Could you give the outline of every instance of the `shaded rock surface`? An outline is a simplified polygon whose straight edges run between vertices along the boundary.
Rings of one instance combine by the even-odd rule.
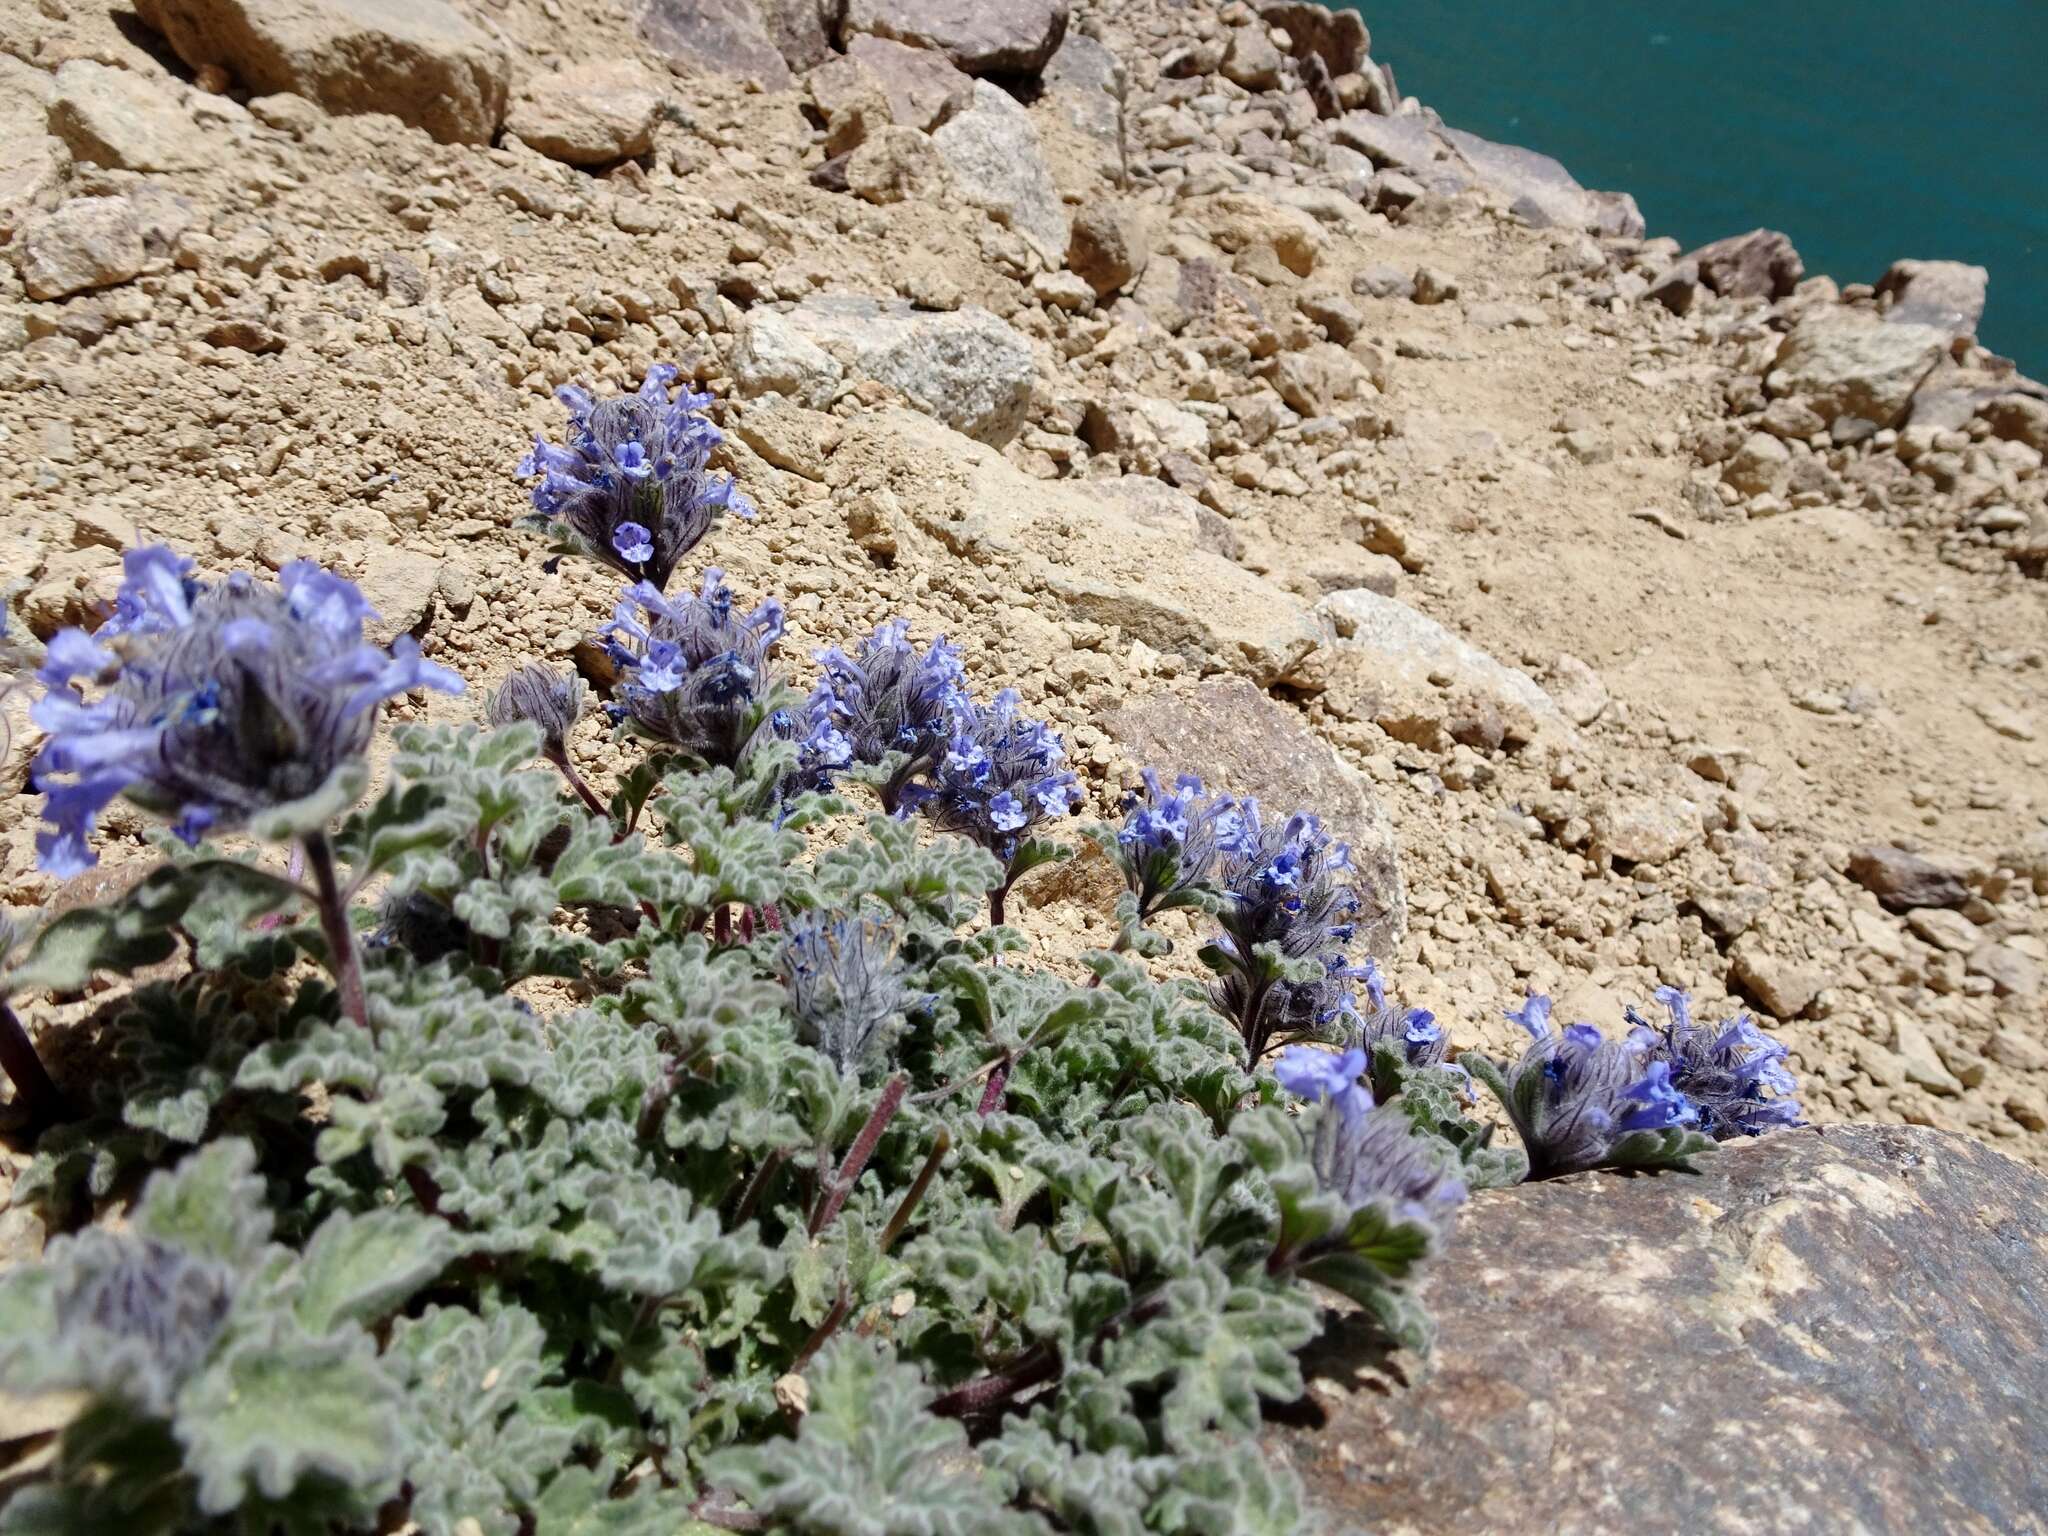
[[[1885,318],[1891,322],[1933,326],[1955,336],[1974,335],[1983,315],[1987,299],[1989,275],[1984,267],[1953,261],[1903,260],[1893,263],[1875,287],[1877,295],[1892,301]]]
[[[181,59],[195,68],[218,64],[254,93],[296,92],[334,113],[385,112],[446,142],[487,143],[503,119],[509,87],[510,59],[506,50],[444,0],[136,0],[140,19],[164,34]]]
[[[1377,1358],[1353,1323],[1335,1324],[1306,1355],[1321,1426],[1269,1431],[1268,1444],[1300,1471],[1331,1530],[1586,1535],[1624,1530],[1775,1536],[1783,1532],[2040,1531],[2048,1504],[2048,1358],[2037,1347],[2048,1323],[2048,1178],[1971,1140],[1921,1128],[1862,1126],[1780,1133],[1701,1157],[1698,1176],[1586,1175],[1479,1196],[1468,1209],[1427,1290],[1440,1333],[1429,1363]]]
[[[64,141],[74,158],[110,168],[149,171],[197,168],[209,159],[209,146],[197,125],[166,84],[87,59],[73,59],[58,69],[48,120],[51,131]]]
[[[749,80],[770,91],[786,90],[794,77],[760,9],[748,0],[642,0],[635,20],[640,38],[679,71],[705,70]]]
[[[1068,17],[1067,0],[1015,0],[1002,4],[987,4],[980,0],[849,0],[842,26],[844,36],[866,33],[942,52],[962,69],[974,74],[1035,74],[1048,61],[1066,33]]]
[[[647,152],[652,146],[655,115],[661,104],[661,77],[636,62],[601,62],[568,67],[528,81],[507,116],[506,130],[549,157],[574,165],[598,165]]]
[[[1406,929],[1406,905],[1393,826],[1367,779],[1345,763],[1292,712],[1241,677],[1206,681],[1185,695],[1166,694],[1134,700],[1103,715],[1103,727],[1137,760],[1155,765],[1166,782],[1181,772],[1197,774],[1211,790],[1258,798],[1264,815],[1275,819],[1312,807],[1333,835],[1350,845],[1362,905],[1358,918],[1360,947],[1382,959],[1392,953]]]

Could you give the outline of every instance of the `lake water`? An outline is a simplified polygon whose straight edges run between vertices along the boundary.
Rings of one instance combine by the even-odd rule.
[[[1762,225],[1789,233],[1811,273],[1873,283],[1894,258],[1951,258],[1985,265],[1992,279],[1981,339],[2035,377],[2048,376],[2048,0],[1950,0],[1938,6],[1899,0],[1795,6],[1738,0],[1371,0],[1361,8],[1372,34],[1374,57],[1394,66],[1398,85],[1460,128],[1555,155],[1586,185],[1632,192],[1652,232],[1693,245]]]

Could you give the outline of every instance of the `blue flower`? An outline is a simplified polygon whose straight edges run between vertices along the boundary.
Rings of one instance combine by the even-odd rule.
[[[1550,1000],[1537,994],[1507,1016],[1528,1028],[1533,1039],[1520,1060],[1499,1076],[1503,1102],[1528,1152],[1533,1178],[1597,1167],[1611,1160],[1618,1142],[1633,1133],[1695,1126],[1700,1121],[1699,1107],[1675,1083],[1669,1062],[1657,1058],[1649,1032],[1638,1027],[1624,1040],[1609,1040],[1591,1024],[1575,1023],[1559,1031],[1552,1026]]]
[[[377,704],[423,686],[460,693],[462,680],[449,669],[424,659],[409,635],[387,651],[363,640],[362,624],[373,612],[354,585],[305,560],[286,564],[273,586],[240,572],[211,587],[190,576],[191,563],[158,545],[128,552],[114,617],[94,636],[70,630],[53,640],[39,676],[46,690],[30,712],[48,738],[31,767],[34,784],[45,796],[46,829],[37,837],[39,864],[66,877],[96,863],[87,840],[105,806],[120,793],[168,818],[185,841],[241,826],[254,814],[313,794],[345,762],[363,756],[373,734]],[[105,683],[91,700],[76,688],[81,681]]]
[[[599,401],[582,389],[567,386],[556,393],[571,414],[566,447],[536,437],[533,449],[515,466],[518,475],[539,478],[530,495],[536,512],[527,520],[568,548],[664,591],[679,560],[705,536],[716,517],[726,509],[750,517],[754,510],[728,477],[709,470],[710,456],[724,439],[705,413],[713,398],[684,390],[671,400],[669,388],[680,372],[671,364],[652,366],[638,392]]]
[[[1293,1045],[1282,1051],[1273,1063],[1273,1073],[1280,1085],[1295,1096],[1314,1103],[1359,1090],[1359,1080],[1367,1067],[1367,1052],[1357,1047],[1340,1053],[1305,1045]]]
[[[1667,1011],[1668,1023],[1653,1027],[1630,1015],[1661,1065],[1667,1065],[1671,1084],[1698,1108],[1700,1129],[1717,1140],[1760,1134],[1771,1128],[1803,1125],[1795,1078],[1784,1064],[1789,1049],[1757,1027],[1747,1013],[1711,1026],[1694,1022],[1688,995],[1678,988],[1662,987],[1655,994]]]
[[[1378,1203],[1439,1233],[1469,1195],[1447,1148],[1416,1135],[1411,1118],[1395,1104],[1375,1105],[1371,1092],[1356,1080],[1366,1065],[1366,1052],[1357,1048],[1340,1054],[1296,1045],[1282,1052],[1275,1062],[1275,1075],[1290,1093],[1322,1108],[1304,1123],[1304,1141],[1321,1189],[1338,1197],[1351,1212]]]
[[[699,595],[671,601],[647,581],[628,587],[602,633],[622,677],[610,713],[640,734],[715,766],[736,767],[762,731],[775,732],[765,704],[776,687],[770,658],[784,626],[781,605],[770,598],[744,616],[734,615],[733,594],[720,570],[707,570]]]
[[[859,643],[851,655],[836,647],[818,653],[835,723],[849,740],[855,763],[891,769],[880,791],[884,808],[893,813],[910,783],[929,772],[952,738],[955,718],[970,707],[959,652],[941,635],[921,653],[908,639],[908,622],[900,618],[887,621]]]
[[[1127,798],[1125,823],[1116,834],[1116,856],[1130,891],[1137,901],[1140,922],[1161,911],[1186,904],[1198,892],[1212,891],[1219,863],[1227,847],[1243,846],[1243,821],[1235,801],[1224,795],[1208,796],[1199,777],[1180,775],[1169,791],[1152,768],[1142,770],[1143,790]]]
[[[805,915],[791,925],[778,962],[803,1041],[827,1055],[846,1075],[855,1073],[888,1025],[925,1000],[904,985],[895,936],[887,926],[869,919]]]
[[[1351,918],[1360,906],[1346,845],[1331,839],[1314,816],[1300,812],[1276,828],[1263,823],[1256,800],[1237,801],[1218,822],[1219,880],[1225,898],[1220,918],[1223,931],[1211,952],[1211,963],[1222,973],[1213,993],[1220,1009],[1238,1025],[1254,1064],[1274,1045],[1292,1039],[1341,1033],[1341,1017],[1352,1008],[1349,984],[1368,973],[1351,965],[1344,950],[1356,934]],[[1320,964],[1321,974],[1303,980],[1274,975],[1266,955],[1272,950],[1285,962]]]
[[[1019,715],[1016,690],[1004,689],[986,708],[957,699],[950,742],[936,763],[931,782],[908,787],[902,807],[923,811],[939,829],[963,835],[987,848],[1013,872],[1016,857],[1031,832],[1044,821],[1067,814],[1078,795],[1078,780],[1066,769],[1063,743],[1045,724]]]

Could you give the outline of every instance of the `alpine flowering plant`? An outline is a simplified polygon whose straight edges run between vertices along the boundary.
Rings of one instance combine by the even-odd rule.
[[[605,632],[617,673],[608,708],[646,756],[595,788],[570,765],[584,685],[541,665],[515,669],[474,723],[400,726],[381,793],[353,811],[379,703],[409,687],[459,685],[409,644],[368,645],[360,595],[316,567],[204,586],[169,552],[138,551],[111,625],[50,645],[37,783],[52,797],[51,858],[81,857],[98,811],[124,791],[194,838],[232,828],[295,843],[313,888],[248,859],[179,851],[118,897],[0,937],[0,1055],[26,1100],[41,1066],[6,1002],[131,977],[99,998],[97,1070],[44,1078],[48,1126],[13,1189],[53,1233],[41,1259],[0,1272],[0,1390],[76,1393],[74,1418],[10,1474],[0,1531],[226,1531],[445,1536],[661,1536],[699,1528],[824,1533],[1299,1532],[1307,1524],[1295,1481],[1256,1449],[1265,1405],[1298,1399],[1326,1285],[1355,1298],[1393,1343],[1427,1349],[1421,1286],[1469,1191],[1601,1162],[1652,1165],[1797,1116],[1782,1047],[1743,1021],[1702,1029],[1674,993],[1664,1030],[1551,1032],[1540,999],[1521,1011],[1538,1040],[1513,1069],[1463,1057],[1504,1096],[1527,1149],[1489,1145],[1437,1020],[1393,1001],[1375,964],[1353,962],[1354,874],[1342,847],[1307,813],[1269,824],[1252,801],[1147,773],[1120,826],[1095,831],[1125,875],[1117,947],[1047,962],[1002,903],[1082,796],[1058,736],[1009,690],[974,703],[950,645],[911,646],[900,622],[822,660],[808,700],[776,671],[782,612],[771,599],[743,612],[718,571],[677,599],[640,571]],[[1214,988],[1152,973],[1148,920],[1178,906],[1214,919]],[[614,470],[654,427],[590,434]]]
[[[706,413],[713,397],[683,389],[671,396],[670,389],[681,373],[673,364],[651,366],[637,392],[600,400],[579,386],[564,386],[556,395],[570,413],[566,444],[556,445],[539,436],[515,470],[521,477],[536,477],[528,523],[551,535],[562,548],[585,555],[659,591],[665,590],[679,560],[701,541],[719,515],[728,510],[750,518],[755,511],[730,477],[711,470],[710,458],[724,437]]]

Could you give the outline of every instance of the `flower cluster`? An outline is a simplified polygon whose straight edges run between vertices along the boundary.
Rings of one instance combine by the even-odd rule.
[[[1236,802],[1236,822],[1221,861],[1222,935],[1211,951],[1211,963],[1222,973],[1215,989],[1218,1007],[1237,1023],[1254,1064],[1274,1045],[1293,1039],[1336,1032],[1341,1017],[1353,1009],[1350,983],[1364,979],[1366,970],[1351,965],[1345,951],[1354,936],[1358,895],[1345,877],[1352,871],[1347,846],[1330,838],[1315,816],[1299,812],[1277,828],[1263,824],[1256,800]]]
[[[540,477],[531,493],[534,524],[554,535],[561,543],[658,590],[665,590],[678,561],[703,538],[718,514],[726,509],[750,517],[754,511],[730,478],[710,471],[709,459],[723,437],[704,412],[713,397],[682,391],[672,399],[668,390],[680,371],[671,364],[656,364],[637,392],[600,401],[579,387],[565,387],[556,393],[570,413],[567,446],[553,445],[537,435],[532,449],[515,468],[519,475]]]
[[[1712,1026],[1694,1022],[1690,1001],[1684,990],[1660,987],[1655,995],[1667,1010],[1668,1022],[1659,1028],[1630,1015],[1639,1036],[1646,1038],[1656,1058],[1668,1064],[1672,1083],[1697,1107],[1700,1129],[1718,1141],[1759,1134],[1770,1128],[1802,1125],[1796,1080],[1784,1064],[1788,1048],[1757,1027],[1746,1013]]]
[[[1359,1047],[1340,1053],[1298,1044],[1283,1051],[1274,1063],[1274,1076],[1291,1095],[1325,1106],[1307,1136],[1308,1151],[1320,1185],[1354,1211],[1374,1201],[1387,1201],[1397,1214],[1441,1230],[1468,1196],[1467,1188],[1441,1147],[1415,1135],[1413,1122],[1397,1104],[1375,1104],[1372,1094],[1359,1080],[1367,1065],[1367,1053]]]
[[[539,663],[528,663],[509,674],[489,700],[487,716],[492,725],[503,726],[523,721],[534,725],[542,732],[542,753],[551,759],[567,755],[567,735],[584,711],[586,692],[582,679],[572,672],[559,671]]]
[[[967,704],[955,710],[950,740],[933,769],[929,783],[912,786],[905,794],[903,806],[923,811],[939,829],[960,834],[987,848],[1014,874],[1018,854],[1037,825],[1069,812],[1078,797],[1077,776],[1064,768],[1065,752],[1061,739],[1044,724],[1018,713],[1020,698],[1015,689],[1003,689],[988,706]]]
[[[893,814],[912,780],[932,770],[951,739],[956,719],[970,708],[958,649],[939,636],[921,654],[908,638],[907,620],[887,621],[859,643],[852,655],[835,646],[818,653],[824,676],[813,699],[845,739],[849,762],[891,769],[879,792],[885,809]]]
[[[1365,1007],[1357,1008],[1355,999],[1345,1015],[1346,1037],[1363,1047],[1369,1060],[1377,1044],[1385,1040],[1398,1046],[1409,1067],[1458,1069],[1448,1063],[1449,1035],[1430,1010],[1406,1007],[1389,998],[1385,978],[1370,956],[1358,970],[1366,995]]]
[[[918,1001],[903,983],[895,938],[889,927],[870,919],[808,916],[791,925],[778,962],[802,1039],[831,1059],[843,1074],[854,1074],[884,1028]]]
[[[783,609],[772,597],[744,615],[735,612],[734,596],[720,569],[707,570],[699,594],[672,602],[647,581],[629,586],[604,630],[609,654],[622,673],[616,699],[606,707],[612,716],[647,737],[713,766],[736,767],[767,722],[766,702],[773,692],[772,652],[783,631]]]
[[[1208,795],[1198,777],[1181,774],[1169,791],[1153,769],[1142,771],[1143,789],[1127,798],[1125,822],[1115,835],[1115,855],[1137,907],[1137,918],[1142,923],[1159,912],[1191,904],[1211,892],[1219,861],[1225,854],[1244,850],[1247,826],[1236,802],[1224,794]]]
[[[67,877],[97,862],[86,841],[103,808],[119,793],[173,818],[173,829],[186,843],[241,825],[255,814],[311,795],[369,746],[379,703],[422,686],[460,693],[463,681],[446,667],[424,660],[412,638],[401,636],[389,652],[363,639],[363,623],[375,615],[354,585],[305,560],[286,564],[273,586],[240,572],[211,587],[191,577],[191,563],[161,545],[129,551],[114,617],[94,636],[73,628],[54,637],[38,677],[46,689],[31,715],[48,736],[31,769],[50,825],[37,839],[41,867]],[[85,699],[75,687],[82,680],[105,680],[97,698]]]
[[[1595,1026],[1578,1022],[1558,1031],[1552,1023],[1550,998],[1536,994],[1507,1015],[1533,1037],[1523,1056],[1504,1073],[1490,1070],[1488,1078],[1521,1135],[1534,1178],[1638,1160],[1637,1151],[1650,1145],[1630,1138],[1689,1128],[1699,1123],[1699,1109],[1674,1083],[1670,1061],[1658,1057],[1644,1031],[1635,1031],[1625,1040],[1607,1040]]]

